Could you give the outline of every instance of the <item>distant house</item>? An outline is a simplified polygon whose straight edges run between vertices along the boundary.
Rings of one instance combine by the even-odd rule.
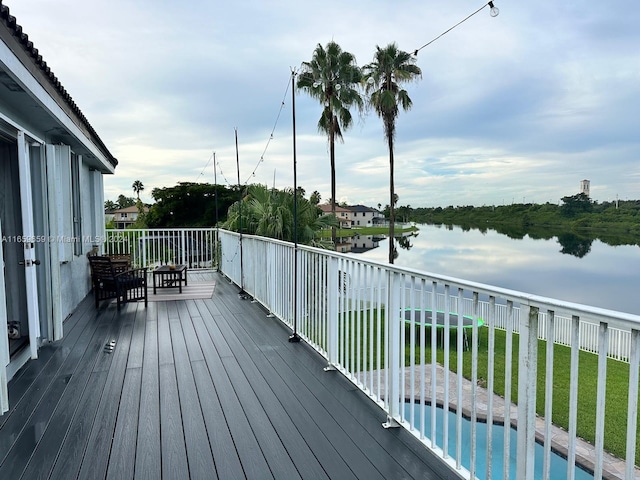
[[[104,242],[104,212],[103,175],[114,173],[117,162],[19,25],[0,0],[0,237],[0,254],[4,268],[0,268],[0,414],[8,409],[7,383],[30,358],[37,358],[40,344],[57,340],[64,335],[63,320],[75,309],[91,289],[87,253],[99,250]]]
[[[352,217],[351,219],[352,211],[348,208],[341,207],[337,205],[335,207],[335,212],[337,219],[339,223],[339,228],[351,228],[352,222]],[[331,204],[323,204],[318,206],[323,212],[325,214],[331,214]]]
[[[351,212],[351,223],[353,227],[362,227],[378,225],[385,222],[384,214],[372,208],[362,205],[355,205],[347,207]]]
[[[137,206],[132,206],[110,212],[116,229],[125,229],[129,227],[137,221],[139,215],[139,211]],[[148,207],[144,207],[144,212],[148,213],[149,209]]]

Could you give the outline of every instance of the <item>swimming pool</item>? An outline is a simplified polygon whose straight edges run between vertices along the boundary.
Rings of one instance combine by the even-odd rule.
[[[492,428],[492,478],[503,478],[504,426],[494,424]],[[482,422],[476,422],[476,443],[477,447],[476,466],[476,474],[478,478],[484,480],[486,476],[486,460],[482,454],[486,449],[487,424]],[[424,408],[425,422],[425,433],[431,433],[431,405],[423,405],[419,403],[404,403],[405,417],[410,422],[411,407],[414,407],[414,428],[420,428],[420,411]],[[470,465],[471,422],[463,417],[462,428],[462,465],[468,469]],[[566,478],[567,470],[567,460],[562,456],[551,452],[550,479]],[[510,427],[510,461],[509,478],[515,480],[516,476],[517,454],[517,431]],[[456,413],[449,411],[448,428],[448,450],[450,454],[455,452],[455,443]],[[535,479],[542,479],[543,465],[543,445],[536,443],[535,454]],[[436,414],[436,443],[441,449],[443,442],[443,409],[438,406]],[[575,480],[593,480],[593,475],[576,466],[575,471]]]

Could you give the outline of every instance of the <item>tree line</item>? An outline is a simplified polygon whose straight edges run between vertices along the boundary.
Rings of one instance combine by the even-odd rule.
[[[640,200],[630,200],[599,203],[582,194],[562,197],[561,202],[556,204],[548,202],[543,204],[525,203],[496,206],[455,206],[410,209],[409,217],[413,222],[454,226],[458,226],[466,230],[475,229],[484,232],[491,229],[515,239],[528,237],[546,239],[556,237],[565,241],[570,249],[583,251],[596,238],[610,245],[640,245]]]

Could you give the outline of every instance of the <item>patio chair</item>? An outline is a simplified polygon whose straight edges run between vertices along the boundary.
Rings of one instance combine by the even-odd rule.
[[[116,273],[120,273],[131,269],[132,259],[130,254],[108,254],[104,255],[111,260],[114,267],[116,271]]]
[[[122,271],[118,271],[109,257],[101,256],[91,256],[89,259],[96,309],[101,300],[111,299],[116,298],[118,310],[122,304],[131,301],[144,300],[146,307],[148,303],[147,286],[147,268],[133,269],[129,269]]]

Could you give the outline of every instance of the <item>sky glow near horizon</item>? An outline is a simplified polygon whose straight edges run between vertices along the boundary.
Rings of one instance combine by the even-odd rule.
[[[289,89],[291,69],[310,59],[315,46],[334,39],[363,66],[372,60],[375,48],[396,41],[401,49],[413,52],[482,6],[484,2],[434,0],[429,2],[376,0],[326,4],[321,11],[315,5],[285,0],[262,2],[254,0],[224,4],[201,0],[181,4],[167,1],[132,0],[4,0],[11,13],[119,162],[115,175],[105,177],[105,199],[115,200],[119,194],[133,196],[132,182],[139,179],[146,186],[140,198],[151,203],[151,189],[172,186],[181,181],[214,183],[212,152],[218,161],[218,184],[237,183],[234,128],[238,129],[241,183],[260,183],[279,188],[293,187],[291,93]],[[623,0],[607,5],[582,0],[559,2],[548,0],[516,2],[497,1],[501,15],[491,18],[488,7],[419,52],[416,64],[423,70],[422,80],[405,86],[414,103],[410,112],[401,112],[397,121],[395,183],[400,205],[431,206],[558,202],[562,196],[578,193],[581,179],[590,179],[593,200],[640,199],[640,4],[635,0]],[[380,119],[372,113],[361,115],[354,111],[355,122],[336,149],[337,199],[353,204],[388,205],[388,155]],[[327,139],[316,130],[322,106],[300,92],[296,97],[297,181],[308,193],[318,189],[324,202],[331,195]]]

